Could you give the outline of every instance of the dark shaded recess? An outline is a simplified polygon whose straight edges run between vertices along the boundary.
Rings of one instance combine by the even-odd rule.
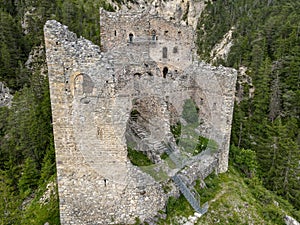
[[[165,67],[163,69],[163,77],[166,78],[166,76],[168,73],[168,69],[169,68]]]

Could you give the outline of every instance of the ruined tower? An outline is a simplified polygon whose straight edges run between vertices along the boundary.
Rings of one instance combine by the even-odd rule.
[[[228,154],[236,76],[236,71],[230,68],[214,67],[199,61],[195,55],[194,32],[192,28],[167,21],[155,15],[150,15],[147,11],[135,13],[111,13],[101,10],[101,48],[83,38],[79,38],[66,27],[55,21],[48,21],[44,28],[52,110],[54,135],[56,154],[61,220],[62,224],[132,224],[137,217],[143,220],[155,216],[159,210],[164,210],[168,197],[179,191],[170,179],[175,173],[183,177],[190,186],[197,179],[204,179],[211,171],[226,172],[228,165]],[[196,156],[182,151],[172,134],[170,127],[177,123],[187,124],[182,115],[185,103],[190,98],[197,108],[197,116],[200,122],[195,129],[197,134],[206,137],[216,143],[214,150],[209,149]],[[127,157],[127,146],[132,145],[139,151],[143,152],[153,163],[153,167],[145,169],[133,165]],[[175,156],[170,156],[177,168],[168,169],[161,155],[165,153],[171,154],[167,149],[173,149]],[[172,191],[165,193],[163,186],[169,184]]]

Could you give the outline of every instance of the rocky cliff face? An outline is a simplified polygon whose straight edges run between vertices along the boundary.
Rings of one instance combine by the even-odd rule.
[[[6,87],[4,83],[0,82],[0,107],[5,106],[10,106],[12,101],[13,96],[10,93],[10,91],[8,87]]]
[[[197,21],[205,7],[205,0],[165,0],[167,1],[159,0],[155,0],[151,1],[147,0],[136,0],[134,1],[130,0],[125,2],[125,4],[119,5],[112,1],[110,3],[118,10],[126,11],[131,10],[139,10],[150,9],[151,14],[155,14],[167,20],[180,23],[183,25],[190,25],[195,29],[197,25]]]

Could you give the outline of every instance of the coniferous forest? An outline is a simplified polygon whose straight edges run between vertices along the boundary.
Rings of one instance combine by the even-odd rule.
[[[209,60],[209,53],[212,48],[225,33],[233,27],[233,45],[226,60],[221,60],[216,64],[221,64],[238,69],[242,67],[247,67],[248,82],[239,82],[237,86],[237,92],[240,98],[235,106],[231,140],[231,144],[241,149],[249,149],[255,152],[258,165],[257,175],[261,178],[264,185],[269,189],[289,200],[295,207],[300,208],[300,185],[299,174],[300,151],[299,147],[300,141],[299,125],[300,107],[300,1],[281,1],[277,0],[261,1],[246,1],[216,1],[212,4],[208,4],[206,13],[199,21],[200,26],[204,25],[204,30],[199,28],[198,42],[200,56]],[[254,93],[250,94],[252,89]]]
[[[290,0],[209,0],[205,2],[206,8],[199,19],[197,31],[197,44],[199,57],[205,61],[218,65],[222,65],[246,71],[238,76],[236,99],[231,136],[230,170],[238,171],[239,176],[249,185],[267,189],[284,200],[289,207],[289,211],[299,222],[300,218],[300,117],[300,1]],[[47,221],[51,224],[59,224],[58,199],[55,182],[56,177],[55,160],[47,73],[43,43],[43,26],[48,19],[55,19],[68,26],[70,30],[92,41],[96,44],[100,44],[99,25],[99,7],[113,12],[113,7],[104,0],[57,0],[53,1],[41,0],[0,0],[0,81],[10,88],[13,99],[11,107],[0,107],[0,224],[43,224]],[[231,47],[227,57],[212,60],[211,52],[229,30],[232,30]],[[272,219],[282,215],[263,214],[273,224],[282,224]],[[44,197],[46,192],[50,192],[49,197]]]

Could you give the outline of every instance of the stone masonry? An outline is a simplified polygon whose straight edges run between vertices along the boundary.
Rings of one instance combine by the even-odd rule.
[[[60,23],[52,20],[47,22],[44,28],[47,61],[49,77],[57,167],[61,220],[61,224],[133,224],[138,217],[143,221],[156,215],[159,210],[164,210],[168,197],[163,190],[163,184],[131,163],[127,157],[127,142],[125,136],[131,112],[136,107],[142,107],[150,126],[151,140],[165,139],[170,133],[171,115],[181,115],[185,100],[191,98],[199,108],[199,117],[202,121],[198,128],[202,136],[215,140],[218,144],[218,150],[214,155],[193,160],[192,164],[181,171],[192,181],[200,177],[202,179],[214,170],[225,172],[228,167],[228,155],[236,77],[236,70],[228,68],[212,66],[197,60],[195,53],[194,32],[192,28],[167,21],[146,11],[134,13],[111,13],[101,10],[101,48],[83,38],[79,38]]]

